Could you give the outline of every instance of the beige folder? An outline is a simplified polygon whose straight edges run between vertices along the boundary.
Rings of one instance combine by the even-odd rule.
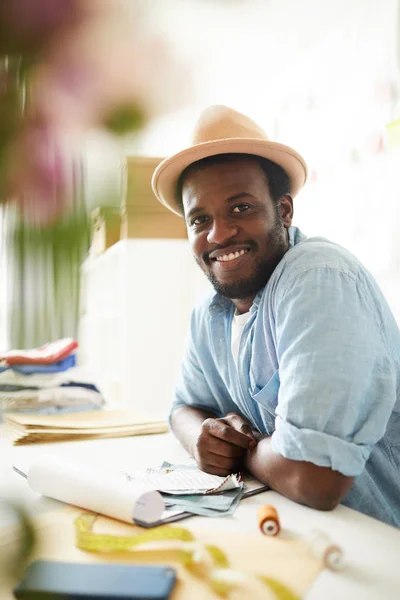
[[[71,441],[75,440],[123,437],[138,435],[161,433],[168,431],[168,424],[164,421],[153,421],[148,417],[138,415],[135,411],[123,410],[106,411],[105,410],[56,415],[39,415],[12,413],[6,414],[6,432],[15,445],[61,441]]]

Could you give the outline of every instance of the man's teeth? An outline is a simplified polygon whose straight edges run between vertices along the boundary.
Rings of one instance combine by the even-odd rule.
[[[224,255],[217,257],[216,261],[230,261],[235,259],[243,255],[248,251],[243,249],[241,251],[237,251],[234,253],[232,253]]]

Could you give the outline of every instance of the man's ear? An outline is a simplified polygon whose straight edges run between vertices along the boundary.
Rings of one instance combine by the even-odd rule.
[[[293,214],[293,200],[290,194],[286,194],[281,197],[278,203],[278,207],[281,218],[285,228],[289,228],[292,224]]]

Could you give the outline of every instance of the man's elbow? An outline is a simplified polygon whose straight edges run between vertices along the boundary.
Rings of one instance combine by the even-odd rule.
[[[336,508],[340,504],[353,482],[353,478],[344,476],[338,472],[328,470],[319,477],[317,475],[311,482],[309,477],[299,479],[296,486],[296,501],[311,508],[322,511],[330,511]]]
[[[331,511],[337,507],[340,503],[342,497],[328,496],[322,496],[319,494],[317,495],[309,495],[309,497],[303,498],[303,502],[301,503],[307,506],[316,510],[323,511]]]

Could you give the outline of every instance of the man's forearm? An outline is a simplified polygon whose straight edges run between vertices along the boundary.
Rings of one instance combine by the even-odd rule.
[[[321,467],[309,462],[290,460],[273,451],[270,437],[263,437],[255,448],[248,452],[245,461],[245,466],[250,473],[265,484],[294,501],[320,510],[331,510],[339,503],[351,486],[353,479],[327,467]]]
[[[191,456],[195,456],[195,444],[200,434],[203,422],[208,418],[215,417],[215,414],[210,412],[187,406],[183,406],[176,409],[173,413],[171,419],[171,425],[174,433],[184,448],[188,451]]]
[[[253,450],[247,450],[244,454],[244,467],[258,479],[283,495],[296,502],[321,510],[329,510],[337,506],[352,484],[353,478],[344,475],[327,467],[321,467],[309,462],[292,460],[288,459],[273,451],[270,437],[263,437],[258,433],[258,443]],[[176,408],[171,419],[171,423],[174,433],[188,453],[197,459],[196,452],[197,443],[205,420],[211,418],[215,419],[215,414],[188,406]],[[225,457],[216,456],[217,462],[221,467]],[[214,438],[213,445],[218,443],[218,439]]]

